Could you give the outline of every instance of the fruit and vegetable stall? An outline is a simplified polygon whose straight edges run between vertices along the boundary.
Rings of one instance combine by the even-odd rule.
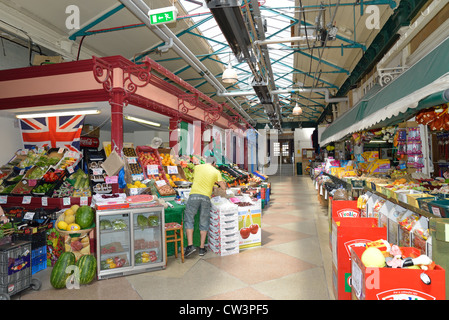
[[[31,242],[31,268],[32,274],[51,268],[50,284],[56,289],[89,284],[95,279],[99,280],[109,277],[135,272],[144,272],[166,267],[166,256],[174,255],[174,243],[165,246],[164,223],[183,223],[183,213],[194,176],[195,166],[204,163],[205,159],[198,155],[177,156],[169,149],[156,149],[146,146],[136,146],[127,143],[114,175],[107,174],[116,164],[108,164],[111,153],[108,147],[98,151],[86,150],[80,152],[59,148],[55,149],[41,148],[18,150],[7,163],[0,167],[0,204],[5,216],[0,215],[0,245],[22,240]],[[207,242],[212,251],[220,255],[234,254],[245,248],[261,245],[261,210],[268,204],[270,187],[268,177],[258,172],[249,173],[236,165],[223,163],[217,166],[228,187],[226,193],[214,188],[212,218]],[[78,273],[69,275],[63,271],[72,266],[80,269]],[[194,244],[199,242],[199,231],[194,232]],[[219,225],[231,227],[224,231]],[[221,242],[225,235],[227,242]]]

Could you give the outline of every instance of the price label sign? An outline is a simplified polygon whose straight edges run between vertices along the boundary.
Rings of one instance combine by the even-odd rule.
[[[30,204],[31,202],[31,196],[24,196],[22,202],[22,204]]]
[[[164,180],[159,180],[155,182],[157,183],[155,184],[159,187],[163,187],[162,186],[166,185],[166,181]]]
[[[118,183],[118,176],[108,176],[104,178],[106,179],[105,180],[106,184],[109,184]]]
[[[6,204],[7,202],[7,196],[0,196],[0,204]]]
[[[147,174],[150,175],[158,175],[159,173],[158,166],[156,165],[147,165]]]
[[[64,197],[63,200],[63,204],[64,206],[68,206],[72,204],[71,203],[70,197]]]
[[[93,174],[94,175],[102,175],[103,173],[103,169],[101,168],[94,168],[93,170],[92,168]]]
[[[87,206],[88,204],[88,197],[83,196],[83,197],[80,198],[80,205],[83,206]]]
[[[47,197],[43,197],[42,196],[41,201],[42,206],[48,206],[48,199]]]
[[[178,174],[178,167],[176,166],[167,166],[168,175],[169,174]]]
[[[137,158],[135,157],[128,157],[127,160],[128,160],[128,164],[136,164],[137,162]]]
[[[33,220],[35,213],[36,212],[26,212],[24,215],[23,219],[26,220]]]
[[[78,154],[76,152],[72,151],[68,151],[65,156],[68,157],[73,158],[77,158],[78,156]]]
[[[136,175],[132,175],[132,180],[135,181],[142,181],[144,178],[143,174],[134,174]]]
[[[68,166],[70,167],[67,167],[68,172],[71,174],[75,173],[74,172],[73,166]]]

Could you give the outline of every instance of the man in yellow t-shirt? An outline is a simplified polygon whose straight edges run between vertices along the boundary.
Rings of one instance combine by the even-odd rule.
[[[206,252],[205,246],[205,241],[209,227],[210,213],[211,204],[210,199],[215,183],[218,183],[222,189],[226,190],[226,184],[222,179],[221,172],[216,167],[216,158],[210,155],[207,159],[205,164],[195,166],[193,183],[186,206],[185,211],[184,223],[186,231],[187,240],[188,244],[185,250],[184,256],[187,257],[197,250],[193,246],[194,218],[199,209],[200,212],[200,222],[199,226],[200,232],[200,242],[199,255],[203,256]]]

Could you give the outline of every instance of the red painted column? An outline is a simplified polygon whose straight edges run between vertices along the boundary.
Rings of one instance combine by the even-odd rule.
[[[244,139],[244,168],[247,172],[248,170],[248,139],[246,136],[242,139]]]
[[[204,155],[205,150],[205,146],[206,146],[210,143],[204,141],[205,137],[204,132],[205,134],[206,128],[207,126],[205,122],[202,122],[201,125],[201,155]]]
[[[114,150],[121,156],[123,145],[123,108],[125,100],[125,94],[124,90],[117,89],[113,89],[110,102],[111,106],[111,149]]]
[[[178,141],[179,135],[178,130],[179,124],[178,119],[174,118],[171,118],[169,122],[169,147],[173,149],[175,155],[179,155],[179,148]]]

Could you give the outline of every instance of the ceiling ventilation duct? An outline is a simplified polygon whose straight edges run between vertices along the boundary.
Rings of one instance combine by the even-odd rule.
[[[215,19],[222,32],[235,56],[239,62],[249,61],[254,59],[251,53],[251,41],[240,6],[242,0],[206,0],[207,5]]]

